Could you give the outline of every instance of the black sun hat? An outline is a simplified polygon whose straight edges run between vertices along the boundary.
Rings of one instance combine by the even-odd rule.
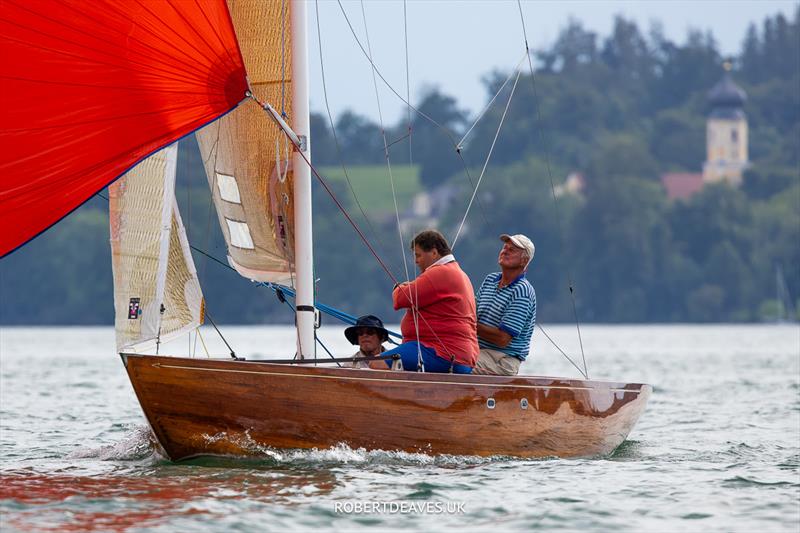
[[[388,332],[384,327],[382,321],[377,317],[373,315],[364,315],[357,319],[356,324],[345,329],[344,333],[347,339],[354,345],[358,345],[358,336],[357,331],[359,328],[366,327],[376,329],[381,337],[381,342],[388,340]]]

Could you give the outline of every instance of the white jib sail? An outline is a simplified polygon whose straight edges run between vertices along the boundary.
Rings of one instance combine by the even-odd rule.
[[[112,258],[115,298],[115,325],[118,351],[141,352],[153,349],[158,341],[165,342],[198,327],[203,322],[204,304],[201,290],[174,194],[177,153],[177,142],[143,161],[109,188],[109,208]]]

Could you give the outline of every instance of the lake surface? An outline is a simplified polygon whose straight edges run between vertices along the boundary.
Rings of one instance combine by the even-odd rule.
[[[794,325],[669,326],[585,326],[581,329],[591,378],[654,384],[654,394],[637,427],[613,456],[604,458],[527,460],[425,455],[351,449],[344,446],[316,451],[268,450],[262,459],[205,459],[173,464],[159,456],[118,356],[112,328],[0,328],[0,531],[227,531],[363,529],[567,530],[624,531],[797,531],[800,526],[800,327]],[[239,354],[252,358],[287,357],[294,353],[294,329],[282,327],[223,327],[223,333]],[[538,331],[531,356],[520,373],[579,377],[578,373]],[[568,353],[581,359],[575,327],[551,326],[546,331]],[[336,356],[354,352],[342,336],[342,328],[325,327],[319,335]],[[202,352],[202,343],[182,339],[162,349],[162,353]],[[213,355],[227,355],[224,346],[210,329],[203,332],[204,343]]]

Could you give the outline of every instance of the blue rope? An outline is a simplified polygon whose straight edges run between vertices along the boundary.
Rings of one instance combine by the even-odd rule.
[[[315,302],[315,307],[321,311],[347,324],[355,325],[358,318],[354,316],[320,302]],[[275,283],[267,282],[256,282],[256,285],[272,289],[276,293],[280,292],[291,298],[295,298],[295,291],[290,287]],[[387,329],[389,335],[402,340],[402,335]],[[390,340],[394,345],[396,343]],[[291,304],[287,303],[291,307]]]
[[[332,359],[336,359],[333,355],[323,343],[319,337],[315,335],[315,340],[325,351]],[[284,299],[283,301],[294,313],[294,310],[292,306],[289,302]],[[272,284],[258,282],[258,286],[259,285],[267,286]],[[342,365],[335,361],[338,367]],[[272,287],[276,293],[278,289]],[[280,291],[285,289],[281,286]]]

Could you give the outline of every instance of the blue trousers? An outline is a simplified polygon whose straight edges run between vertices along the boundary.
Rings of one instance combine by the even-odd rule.
[[[442,358],[437,356],[435,350],[424,345],[416,341],[410,341],[401,344],[390,350],[381,353],[382,356],[399,354],[402,361],[404,370],[409,371],[416,371],[418,364],[418,349],[421,353],[425,372],[443,373],[450,373],[450,362]],[[453,373],[467,374],[472,372],[472,368],[466,365],[458,364],[453,364]],[[387,366],[391,367],[392,360],[386,359]]]

